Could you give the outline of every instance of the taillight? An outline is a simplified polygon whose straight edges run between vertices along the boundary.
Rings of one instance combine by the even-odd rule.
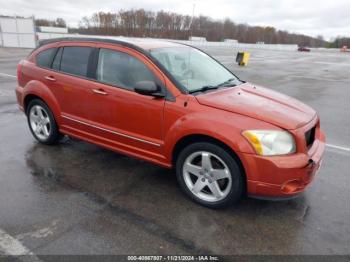
[[[22,62],[21,60],[17,66],[17,74],[18,84],[21,85],[22,77]]]

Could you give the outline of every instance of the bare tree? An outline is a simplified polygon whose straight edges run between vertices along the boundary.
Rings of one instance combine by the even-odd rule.
[[[66,23],[64,19],[60,18],[55,19],[57,20],[41,19],[36,19],[35,22],[36,26],[43,26],[60,27],[66,27]]]
[[[203,15],[192,17],[188,15],[183,15],[172,12],[168,12],[161,10],[157,12],[147,11],[143,9],[132,9],[128,10],[121,10],[117,13],[103,12],[98,12],[89,17],[83,17],[80,22],[77,32],[89,34],[102,34],[147,37],[169,38],[178,39],[188,39],[192,30],[192,35],[205,37],[209,41],[221,41],[226,38],[236,39],[240,42],[252,43],[261,42],[276,44],[296,44],[306,46],[324,46],[328,43],[321,36],[314,38],[299,34],[292,34],[286,31],[282,31],[278,30],[273,27],[250,26],[246,24],[235,24],[231,19],[227,18],[223,20],[214,20],[211,18]],[[47,23],[48,19],[40,22]],[[343,40],[339,40],[338,45]]]

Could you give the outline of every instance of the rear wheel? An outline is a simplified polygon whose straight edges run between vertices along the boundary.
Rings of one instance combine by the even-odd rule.
[[[35,138],[41,143],[49,145],[57,143],[62,137],[58,130],[58,127],[52,112],[46,104],[42,100],[38,99],[34,99],[29,103],[27,111],[27,115],[28,123],[30,130]]]
[[[219,146],[210,143],[202,142],[189,145],[181,152],[177,160],[176,167],[177,178],[180,185],[184,192],[194,201],[208,207],[215,208],[221,208],[233,204],[239,200],[243,191],[243,177],[239,166],[234,158],[225,150]]]

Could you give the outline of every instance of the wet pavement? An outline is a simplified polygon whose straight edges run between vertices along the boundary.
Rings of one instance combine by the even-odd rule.
[[[211,210],[192,203],[181,192],[177,184],[174,172],[142,161],[124,156],[81,141],[67,138],[57,146],[46,146],[38,144],[31,136],[25,117],[16,107],[14,93],[16,79],[7,75],[15,75],[17,61],[31,51],[23,49],[0,49],[0,228],[37,255],[58,254],[209,254],[350,254],[350,173],[350,151],[327,147],[323,165],[313,184],[297,199],[281,202],[271,202],[244,198],[238,205],[225,210]],[[207,50],[245,80],[263,85],[293,96],[313,106],[320,114],[322,127],[326,131],[328,144],[350,148],[350,74],[350,54],[332,53],[306,53],[252,50],[252,58],[248,67],[239,67],[234,64],[236,50],[225,48]],[[7,252],[0,247],[0,254]]]

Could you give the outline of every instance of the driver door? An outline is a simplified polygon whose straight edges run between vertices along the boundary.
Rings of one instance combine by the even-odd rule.
[[[96,76],[97,81],[91,91],[91,100],[89,116],[89,121],[98,127],[99,135],[110,141],[116,146],[123,150],[139,154],[145,157],[145,152],[154,158],[157,153],[160,158],[163,142],[163,113],[165,102],[165,98],[158,98],[151,96],[140,95],[134,91],[135,84],[140,81],[160,81],[164,83],[163,77],[143,56],[132,50],[123,47],[109,46],[101,43],[101,46],[97,46],[99,53],[97,61]]]

